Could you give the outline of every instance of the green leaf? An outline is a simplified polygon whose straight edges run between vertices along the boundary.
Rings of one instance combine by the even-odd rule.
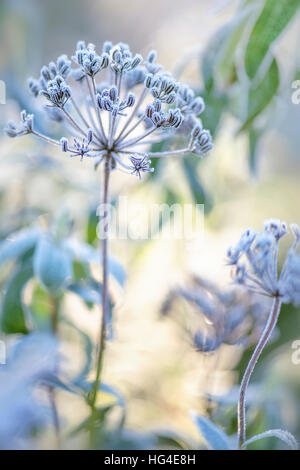
[[[279,429],[273,429],[275,430],[270,430],[257,435],[251,438],[244,443],[242,447],[245,448],[250,444],[258,440],[265,438],[271,437],[275,437],[279,439],[289,446],[291,449],[296,450],[299,448],[298,443],[294,436],[290,433],[287,431]]]
[[[105,422],[106,416],[109,412],[116,405],[110,405],[100,408],[98,408],[95,412],[96,416],[95,417],[95,422],[93,422],[93,425],[98,429],[103,429],[103,423]],[[87,431],[90,430],[91,426],[91,421],[92,423],[91,417],[89,417],[85,419],[68,434],[68,437],[73,437],[83,431]]]
[[[26,284],[32,276],[33,272],[31,263],[22,266],[17,269],[9,282],[2,304],[1,319],[1,328],[4,333],[9,334],[15,334],[19,333],[24,334],[28,334],[28,329],[26,325],[26,312],[24,307],[22,298],[23,290]]]
[[[97,239],[97,227],[99,222],[99,218],[97,215],[97,207],[93,207],[89,212],[86,230],[86,240],[88,244],[93,245],[94,243]]]
[[[214,89],[209,92],[210,93],[204,92],[202,96],[205,102],[205,110],[201,115],[201,119],[205,128],[210,130],[213,137],[215,136],[218,130],[221,119],[224,112],[228,111],[228,97],[224,94],[222,94]]]
[[[29,307],[34,327],[34,329],[48,331],[50,331],[51,325],[51,316],[52,304],[49,293],[44,290],[38,283],[34,288],[32,295],[31,300]]]
[[[241,132],[249,128],[252,123],[257,116],[263,111],[270,102],[276,93],[278,89],[279,85],[279,71],[277,63],[274,58],[271,64],[265,75],[259,83],[255,86],[252,84],[250,87],[248,95],[248,114],[246,120],[239,130]]]
[[[29,250],[34,247],[38,240],[40,236],[40,230],[36,228],[32,228],[28,229],[25,229],[11,235],[9,239],[5,240],[0,243],[0,265],[12,259],[20,257],[24,254]]]
[[[191,415],[194,422],[201,434],[204,438],[208,446],[212,450],[231,450],[231,448],[228,437],[226,434],[207,418],[201,415],[195,414],[197,413],[192,412]]]
[[[56,244],[48,237],[44,236],[40,240],[34,254],[34,273],[43,287],[54,293],[64,288],[72,277],[72,261],[68,253],[60,245]]]
[[[294,16],[300,4],[300,0],[266,0],[262,11],[251,33],[247,47],[245,57],[245,66],[248,76],[253,79],[267,54],[272,44],[278,37]]]

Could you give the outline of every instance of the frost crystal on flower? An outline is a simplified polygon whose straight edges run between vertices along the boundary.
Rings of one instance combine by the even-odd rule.
[[[130,160],[132,164],[131,169],[132,170],[131,174],[135,174],[136,175],[141,179],[141,173],[144,172],[144,173],[148,172],[152,172],[155,170],[152,168],[150,168],[151,160],[149,160],[147,155],[140,157],[130,156]]]
[[[4,131],[11,137],[21,136],[30,133],[54,145],[73,156],[94,158],[95,168],[102,162],[108,161],[111,169],[122,167],[141,177],[142,172],[151,172],[148,158],[182,155],[190,153],[203,157],[212,147],[212,140],[209,131],[203,129],[199,116],[205,108],[203,100],[188,86],[177,81],[156,62],[156,51],[150,51],[145,61],[140,54],[133,54],[127,44],[121,43],[114,45],[108,41],[104,43],[101,51],[97,52],[95,45],[79,41],[71,60],[65,54],[41,68],[39,79],[30,78],[27,83],[34,98],[43,99],[48,118],[57,122],[64,128],[61,139],[57,140],[41,134],[33,129],[33,116],[23,112],[20,128],[10,121]],[[178,134],[180,139],[174,139],[174,143],[187,139],[187,144],[181,148],[174,148],[161,152],[145,152],[139,145],[149,145],[173,137]],[[125,164],[130,155],[131,167]],[[70,137],[73,137],[73,145],[69,146]]]
[[[272,297],[279,297],[283,303],[292,303],[297,306],[300,305],[300,255],[299,251],[300,241],[300,229],[298,225],[294,224],[290,226],[295,239],[287,254],[282,268],[280,273],[278,273],[278,261],[279,241],[288,233],[287,224],[276,219],[271,219],[266,221],[262,232],[260,233],[247,229],[242,235],[239,241],[235,247],[230,247],[227,252],[228,264],[234,266],[234,280],[238,283],[244,285],[253,291]]]

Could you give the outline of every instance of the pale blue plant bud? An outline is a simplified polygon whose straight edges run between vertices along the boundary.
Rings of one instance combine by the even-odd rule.
[[[18,131],[16,127],[16,126],[13,121],[9,121],[4,129],[4,132],[8,137],[13,138],[17,137],[18,135]]]
[[[106,41],[103,43],[103,47],[102,49],[103,53],[109,54],[113,46],[113,45],[111,41]]]
[[[47,66],[43,66],[41,70],[41,74],[46,81],[52,80],[51,79],[52,77],[51,76],[49,68]]]
[[[131,70],[132,70],[139,66],[141,63],[143,59],[141,55],[140,54],[136,54],[131,63],[131,68],[130,66]]]
[[[39,95],[40,89],[39,82],[33,78],[32,77],[28,79],[27,83],[30,91],[34,97],[38,97]]]
[[[153,50],[151,50],[148,54],[147,58],[146,60],[150,63],[152,64],[156,59],[157,55],[157,51]]]
[[[295,238],[297,243],[299,243],[300,241],[300,228],[297,224],[291,223],[293,224],[290,224],[291,229],[293,234]]]
[[[88,145],[91,144],[91,143],[93,139],[93,131],[92,129],[88,129],[87,136],[87,141]]]
[[[191,112],[192,112],[197,115],[201,114],[205,109],[205,106],[204,101],[202,97],[198,97],[191,103],[190,108]]]
[[[196,139],[194,138],[198,137],[202,130],[202,126],[198,124],[196,124],[193,129],[191,135],[192,139]]]
[[[152,105],[147,105],[145,112],[145,116],[150,119],[152,118],[154,111],[154,109]]]
[[[114,86],[110,88],[109,92],[109,96],[112,102],[116,102],[118,98],[118,91],[117,87]]]
[[[131,107],[134,106],[135,102],[135,95],[133,93],[129,93],[127,97],[127,101],[126,103],[127,107]]]
[[[67,152],[69,151],[68,140],[67,138],[63,137],[60,140],[61,148],[62,152]]]
[[[280,220],[276,219],[270,219],[264,223],[264,230],[273,234],[276,240],[277,239],[278,240],[287,233],[287,226],[285,222],[281,222]]]

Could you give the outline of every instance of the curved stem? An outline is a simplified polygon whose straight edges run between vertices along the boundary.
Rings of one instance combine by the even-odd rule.
[[[57,141],[36,131],[32,131],[32,134],[41,139],[47,142],[48,143],[56,145],[60,147],[62,147],[61,146],[60,142]]]
[[[281,305],[281,301],[279,297],[274,297],[272,308],[270,313],[264,330],[260,338],[252,356],[249,362],[245,372],[241,383],[239,400],[238,407],[238,427],[239,447],[241,448],[244,443],[246,439],[246,430],[245,407],[245,397],[250,378],[253,372],[255,366],[265,346],[270,338],[275,327],[277,322],[280,311]]]
[[[61,449],[61,438],[59,418],[56,402],[55,395],[55,390],[53,386],[49,386],[49,396],[50,404],[52,412],[53,419],[53,423],[55,431],[56,440],[58,449]],[[55,336],[57,335],[58,322],[59,318],[59,302],[56,296],[52,295],[51,298],[51,325],[52,331]]]
[[[102,315],[100,327],[97,362],[96,376],[91,396],[90,406],[91,408],[90,444],[93,449],[95,446],[95,436],[96,404],[98,391],[101,385],[101,375],[103,363],[103,358],[105,347],[106,327],[106,323],[108,312],[108,226],[107,222],[101,240],[102,268],[102,290],[101,294],[102,298]],[[102,200],[101,202],[106,213],[102,215],[105,219],[107,216],[107,205],[109,201],[109,194],[108,190],[109,188],[110,166],[110,160],[107,156],[104,167],[104,179]]]

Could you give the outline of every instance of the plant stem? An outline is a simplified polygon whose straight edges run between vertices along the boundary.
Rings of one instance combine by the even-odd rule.
[[[108,305],[108,224],[106,224],[101,240],[102,268],[102,290],[101,294],[102,298],[102,315],[100,327],[97,361],[96,377],[94,384],[90,403],[91,409],[90,443],[93,449],[95,446],[95,430],[96,408],[97,395],[101,384],[101,375],[103,364],[103,357],[105,348],[106,328],[106,322],[108,313],[107,309]],[[109,201],[109,192],[110,162],[110,158],[106,157],[104,168],[104,178],[102,200],[101,202],[105,211],[102,217],[107,218],[107,205]]]
[[[60,426],[58,413],[55,398],[55,391],[54,387],[50,386],[49,389],[49,398],[52,411],[53,419],[53,423],[55,431],[57,447],[60,451],[61,448],[61,441]],[[57,335],[58,322],[59,312],[59,303],[57,298],[54,294],[51,298],[51,325],[52,331],[55,336]]]
[[[139,110],[139,109],[145,98],[149,90],[148,89],[144,89],[141,94],[137,103],[131,115],[122,129],[120,133],[116,139],[116,141],[120,141],[120,139],[123,134],[128,127]]]
[[[241,383],[239,400],[238,407],[238,427],[239,447],[241,448],[244,443],[246,439],[246,430],[245,407],[245,397],[250,378],[253,372],[255,366],[265,346],[270,338],[275,327],[277,322],[280,311],[281,305],[281,301],[279,297],[274,297],[273,304],[266,325],[262,334],[259,340],[252,356],[249,362],[245,372]]]
[[[87,79],[89,90],[94,107],[96,111],[97,116],[100,130],[101,137],[101,141],[102,139],[104,144],[106,141],[105,132],[102,121],[100,110],[98,104],[97,106],[96,98],[97,94],[95,78],[93,76],[91,79],[93,89],[91,89],[90,84],[88,78]]]
[[[85,137],[86,137],[86,133],[76,122],[65,108],[61,108],[64,113],[71,124],[79,133]]]

